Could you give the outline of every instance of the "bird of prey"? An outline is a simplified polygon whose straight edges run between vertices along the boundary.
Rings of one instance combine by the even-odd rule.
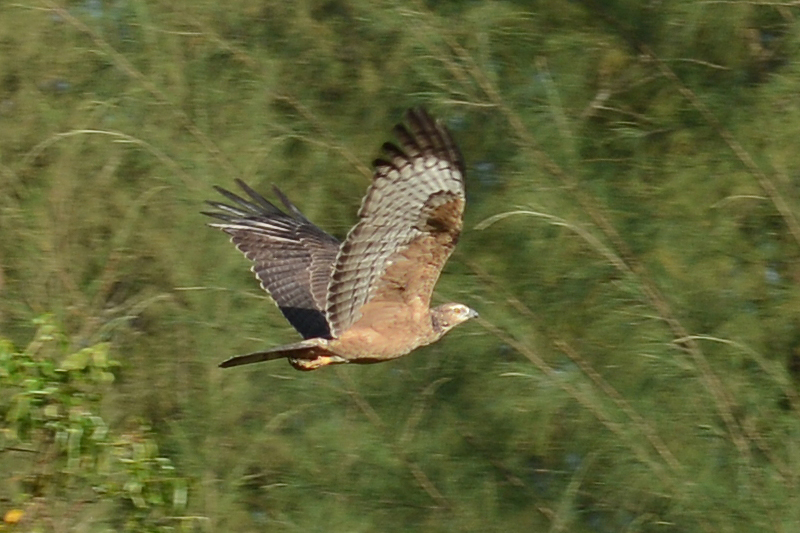
[[[374,161],[374,177],[361,206],[358,221],[342,243],[313,224],[274,186],[274,192],[285,208],[285,213],[239,179],[235,181],[249,198],[243,198],[218,186],[214,188],[232,203],[207,202],[218,211],[203,213],[220,221],[210,224],[226,232],[239,250],[254,263],[252,269],[263,288],[270,294],[288,321],[305,339],[299,342],[228,359],[219,366],[230,367],[286,357],[297,370],[312,370],[332,364],[380,362],[397,358],[436,341],[453,328],[478,314],[463,304],[449,303],[430,309],[433,288],[460,235],[465,200],[463,159],[448,130],[421,108],[407,111],[404,122],[393,129],[400,146],[387,142],[383,146],[384,157]]]

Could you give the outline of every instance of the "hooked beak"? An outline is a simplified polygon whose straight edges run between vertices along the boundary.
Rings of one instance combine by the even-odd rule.
[[[468,319],[477,318],[479,317],[479,313],[473,309],[470,308],[469,312],[467,316]]]

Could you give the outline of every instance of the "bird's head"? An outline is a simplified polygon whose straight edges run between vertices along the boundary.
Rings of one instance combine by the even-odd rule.
[[[447,303],[433,309],[431,313],[434,330],[442,335],[454,327],[472,318],[476,318],[479,316],[476,311],[462,304],[454,303]]]

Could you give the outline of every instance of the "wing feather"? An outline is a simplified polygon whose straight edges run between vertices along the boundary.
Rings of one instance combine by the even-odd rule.
[[[373,180],[359,211],[360,220],[349,233],[338,253],[328,291],[325,311],[332,336],[337,337],[360,319],[360,308],[372,301],[388,300],[409,302],[417,297],[428,307],[434,286],[445,263],[454,248],[461,230],[465,197],[463,176],[464,166],[462,156],[446,128],[435,121],[421,108],[406,113],[407,127],[401,124],[393,130],[401,147],[387,143],[384,147],[384,159],[376,160]]]
[[[220,228],[231,236],[231,240],[244,255],[254,263],[251,269],[255,274],[263,289],[269,293],[293,327],[306,339],[317,337],[330,338],[330,330],[325,314],[326,297],[332,271],[339,248],[339,241],[313,224],[275,187],[275,193],[286,208],[288,214],[282,211],[238,178],[236,182],[247,195],[246,199],[219,187],[214,188],[235,205],[207,202],[219,211],[203,213],[223,222],[210,225]]]

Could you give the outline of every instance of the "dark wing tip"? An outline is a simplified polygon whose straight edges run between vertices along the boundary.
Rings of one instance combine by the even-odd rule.
[[[213,188],[221,195],[233,203],[251,212],[256,213],[262,210],[262,205],[257,205],[234,193],[215,184]],[[216,202],[209,202],[209,204],[219,209],[230,210],[230,206]],[[266,203],[272,210],[276,209],[262,198],[262,201]],[[244,192],[249,192],[246,188]],[[258,197],[253,199],[258,201]]]
[[[208,217],[227,222],[230,222],[233,217],[229,215],[223,213],[208,211],[202,211],[201,214]]]
[[[405,120],[413,125],[417,125],[426,126],[427,128],[434,129],[437,122],[428,112],[424,106],[417,106],[408,109],[405,114]]]
[[[383,150],[390,160],[397,156],[403,157],[407,155],[413,157],[422,153],[431,152],[438,157],[450,161],[463,176],[465,175],[466,167],[463,155],[455,142],[449,129],[440,121],[433,118],[423,106],[409,108],[405,113],[404,122],[396,125],[393,130],[394,135],[398,139],[401,149],[391,143],[383,144]]]
[[[378,158],[372,161],[373,168],[380,169],[378,168],[392,167],[392,163],[385,159],[382,158]],[[377,178],[380,175],[376,175]]]
[[[273,185],[272,189],[274,193],[279,199],[288,211],[297,219],[307,223],[312,224],[303,214],[289,199],[277,186]]]
[[[433,119],[427,110],[425,106],[421,105],[417,106],[410,107],[406,112],[406,117],[417,117],[422,120],[427,120],[433,123]]]
[[[283,211],[240,179],[233,180],[245,193],[246,197],[238,195],[220,186],[212,185],[213,189],[230,202],[230,204],[216,201],[207,200],[205,203],[221,212],[201,212],[206,216],[231,222],[235,219],[243,220],[264,217],[286,216],[302,223],[311,225],[310,221],[297,209],[280,190],[274,187],[277,196],[286,207],[288,214]]]

